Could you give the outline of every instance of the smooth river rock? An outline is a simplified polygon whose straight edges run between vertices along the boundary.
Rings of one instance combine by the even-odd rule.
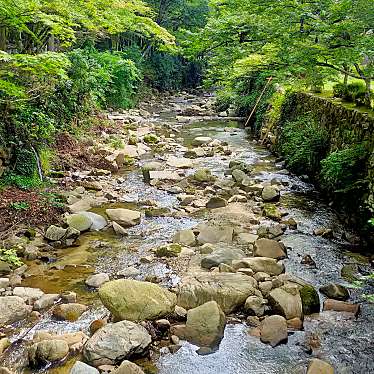
[[[239,249],[231,248],[221,248],[223,249],[218,249],[214,251],[206,256],[201,260],[201,267],[206,269],[210,269],[213,267],[217,267],[223,263],[231,266],[232,261],[246,257],[243,251]]]
[[[130,358],[134,355],[141,354],[145,351],[151,342],[151,337],[145,328],[131,321],[122,321],[120,322],[108,324],[96,331],[92,337],[86,343],[83,350],[83,356],[86,361],[96,367],[102,365],[112,365],[125,359]]]
[[[287,341],[288,337],[287,326],[286,320],[284,317],[277,315],[273,315],[265,318],[262,322],[260,328],[260,338],[262,342],[267,343],[274,347],[283,342]]]
[[[350,296],[348,289],[341,285],[333,283],[320,287],[320,292],[327,296],[329,298],[344,301],[348,300]]]
[[[334,370],[333,366],[326,362],[317,358],[313,358],[310,362],[308,367],[307,374],[334,374]]]
[[[141,213],[138,211],[131,210],[122,208],[118,208],[116,209],[106,209],[106,213],[111,220],[124,227],[129,227],[134,226],[140,223],[141,217]]]
[[[105,283],[99,290],[99,297],[106,308],[109,309],[116,321],[125,320],[135,321],[152,320],[157,319],[172,313],[176,304],[177,296],[164,288],[152,283],[126,279],[121,279]]]
[[[95,368],[84,363],[80,361],[77,361],[71,369],[69,374],[99,374],[99,371]]]
[[[229,313],[242,306],[248,297],[255,294],[257,282],[251,277],[247,275],[239,273],[231,273],[224,272],[220,273],[198,273],[192,276],[188,276],[182,279],[181,283],[177,286],[177,296],[178,294],[177,304],[186,309],[194,308],[212,300],[216,301],[225,314]]]
[[[219,344],[223,337],[226,323],[226,319],[225,315],[219,306],[215,301],[210,301],[200,306],[192,309],[187,312],[187,320],[184,333],[181,337],[198,346],[214,348]]]
[[[269,303],[274,311],[278,314],[282,315],[288,320],[296,317],[301,319],[303,315],[302,308],[302,302],[296,285],[293,294],[281,288],[277,288],[271,291],[268,296]]]

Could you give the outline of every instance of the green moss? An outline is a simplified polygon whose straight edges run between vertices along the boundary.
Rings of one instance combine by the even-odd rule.
[[[159,138],[154,134],[150,133],[152,134],[148,134],[144,135],[143,140],[148,144],[155,144],[159,142]]]
[[[155,251],[155,255],[158,257],[177,257],[180,252],[181,252],[182,248],[179,244],[168,244],[170,245],[166,245],[158,247]]]
[[[308,315],[314,313],[318,313],[320,310],[320,302],[318,293],[313,286],[309,285],[304,285],[300,290],[300,296],[302,301],[303,313],[304,315]]]

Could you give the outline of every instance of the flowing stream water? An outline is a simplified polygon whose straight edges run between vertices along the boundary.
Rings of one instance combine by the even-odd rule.
[[[284,262],[288,272],[305,280],[318,287],[332,281],[349,285],[341,276],[342,267],[348,264],[365,271],[369,266],[367,258],[349,252],[350,247],[345,241],[339,239],[347,229],[339,221],[336,215],[324,202],[311,185],[288,173],[269,151],[257,143],[238,122],[224,119],[197,121],[179,125],[173,109],[160,111],[158,105],[147,108],[156,115],[153,119],[156,123],[165,123],[179,130],[180,145],[176,145],[172,155],[181,156],[185,147],[189,147],[196,136],[207,136],[227,142],[235,152],[235,158],[253,165],[252,177],[262,182],[278,178],[286,186],[282,191],[280,206],[299,223],[297,230],[289,230],[281,237],[288,250],[288,257]],[[145,366],[146,372],[151,373],[156,366],[161,374],[240,374],[259,373],[264,374],[301,373],[311,356],[305,344],[306,336],[311,333],[318,335],[322,345],[317,354],[333,364],[338,374],[374,373],[373,352],[374,334],[373,305],[364,302],[358,319],[348,317],[342,313],[326,312],[308,317],[304,320],[304,331],[291,332],[287,345],[281,345],[275,348],[262,344],[259,339],[248,334],[248,327],[245,323],[228,324],[219,349],[213,354],[201,356],[195,352],[196,347],[184,341],[179,352],[165,354],[154,358],[154,366]],[[151,249],[170,241],[177,230],[194,227],[205,219],[210,212],[203,210],[188,217],[146,217],[141,224],[129,230],[129,237],[120,238],[109,232],[87,233],[82,236],[80,246],[60,251],[57,261],[53,263],[31,265],[28,278],[24,279],[23,286],[39,287],[45,292],[52,293],[70,290],[78,292],[79,301],[89,304],[90,308],[77,322],[55,321],[47,312],[41,321],[27,333],[26,340],[30,339],[36,330],[46,330],[59,332],[88,331],[89,323],[105,314],[105,310],[98,301],[97,293],[86,288],[84,281],[93,270],[113,274],[127,266],[137,265],[141,273],[135,279],[144,280],[156,275],[166,287],[176,285],[180,279],[177,265],[174,269],[162,261],[139,265],[139,259],[149,254]],[[113,205],[141,209],[140,202],[149,199],[157,201],[160,207],[167,207],[173,211],[179,207],[175,195],[145,184],[139,168],[133,167],[117,176],[121,192],[127,196],[129,202]],[[206,167],[219,177],[225,176],[231,156],[218,155],[197,159],[196,168]],[[25,356],[24,344],[19,344],[6,358],[6,365],[16,368]],[[332,228],[336,237],[332,240],[313,235],[313,230],[320,227]],[[68,373],[71,362],[59,368],[45,368],[41,371],[53,373]],[[195,99],[172,98],[167,104],[190,105]],[[316,269],[301,264],[301,259],[308,254],[316,261]],[[20,324],[14,331],[14,339],[24,334],[31,325]],[[92,210],[98,213],[104,213],[106,206]],[[357,300],[358,292],[352,290],[352,301]],[[154,157],[148,155],[139,162],[143,163]],[[261,223],[270,223],[265,218]]]

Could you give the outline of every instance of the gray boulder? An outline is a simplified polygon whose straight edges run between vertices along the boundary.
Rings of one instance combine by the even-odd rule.
[[[102,216],[98,214],[91,212],[79,212],[79,214],[85,216],[91,220],[92,224],[90,228],[91,231],[99,231],[106,227],[108,223],[106,219]]]
[[[66,217],[66,222],[69,227],[79,231],[81,232],[89,230],[92,225],[92,222],[90,218],[85,215],[78,213],[74,214],[72,214]]]
[[[110,310],[115,320],[128,320],[135,321],[152,320],[157,319],[172,313],[176,304],[176,296],[168,290],[149,282],[144,282],[127,279],[121,279],[119,280],[111,281],[104,284],[99,290],[99,296],[104,306]]]
[[[187,318],[185,334],[185,338],[192,343],[202,347],[208,347],[213,348],[217,346],[220,342],[222,340],[226,323],[226,319],[225,315],[219,306],[215,301],[210,301],[200,306],[192,309],[187,312]]]
[[[243,251],[239,249],[222,248],[224,249],[216,249],[213,253],[209,254],[201,260],[201,267],[206,269],[210,269],[213,267],[217,267],[223,263],[231,266],[232,261],[246,257]]]
[[[34,366],[44,365],[48,363],[57,361],[62,359],[68,355],[69,351],[69,346],[65,340],[54,339],[52,340],[43,340],[37,343],[34,343],[29,349],[28,354],[31,365]]]
[[[109,275],[106,273],[98,273],[100,274],[95,274],[88,277],[85,282],[87,286],[91,287],[98,288],[104,284],[104,283],[109,281]]]
[[[254,254],[255,256],[272,258],[276,259],[280,259],[286,257],[286,249],[283,243],[274,240],[263,238],[257,239],[254,245]]]
[[[151,337],[145,328],[130,321],[122,321],[120,322],[108,324],[101,328],[88,340],[83,349],[83,356],[88,363],[96,367],[105,364],[112,365],[125,359],[130,358],[134,355],[143,354],[151,342]]]
[[[250,295],[254,295],[258,290],[255,289],[257,282],[251,277],[245,274],[237,273],[221,272],[223,273],[198,273],[194,275],[185,277],[177,287],[177,304],[186,309],[194,308],[207,302],[212,300],[216,301],[224,313],[229,313],[242,306]]]
[[[57,241],[62,239],[65,235],[67,230],[61,227],[53,225],[52,225],[48,227],[45,234],[45,238],[51,241]]]
[[[268,296],[269,303],[271,306],[273,311],[283,316],[288,320],[294,318],[298,318],[302,319],[303,315],[302,304],[301,298],[297,286],[284,286],[281,288],[277,288],[271,291]]]
[[[265,318],[262,322],[260,328],[260,338],[262,342],[267,343],[274,347],[283,342],[286,342],[288,338],[287,325],[286,319],[284,317],[277,315],[273,315]]]
[[[262,191],[261,196],[264,202],[275,202],[279,200],[280,194],[278,188],[274,186],[265,186]]]
[[[200,244],[211,243],[218,243],[220,242],[231,243],[233,239],[233,228],[229,226],[224,225],[220,226],[216,225],[204,224],[198,227],[200,231],[198,235],[197,239]]]
[[[15,296],[4,296],[0,298],[0,326],[10,324],[18,321],[23,319],[27,317],[31,311],[31,307],[29,307],[21,297]]]

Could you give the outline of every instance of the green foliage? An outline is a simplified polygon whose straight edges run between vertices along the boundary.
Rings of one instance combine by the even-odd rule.
[[[13,248],[9,249],[0,248],[0,260],[3,261],[7,262],[10,265],[16,267],[23,265],[23,263],[18,257],[16,249]]]
[[[338,83],[333,86],[333,93],[334,97],[343,98],[345,98],[347,95],[347,85],[343,83]]]
[[[40,180],[37,176],[29,177],[12,173],[8,173],[1,179],[0,180],[0,186],[15,186],[21,189],[26,190],[32,189],[40,186],[41,184]]]
[[[306,173],[315,176],[319,169],[321,160],[325,157],[327,150],[327,135],[325,131],[319,127],[317,122],[309,115],[305,115],[292,121],[286,122],[281,132],[279,150],[284,157],[287,165],[290,169],[296,173],[301,174]]]
[[[44,192],[40,192],[40,195],[45,198],[46,202],[46,204],[56,208],[63,209],[65,206],[66,198],[63,196],[57,193],[51,192],[46,192],[42,191]]]
[[[9,207],[15,210],[28,210],[30,207],[29,203],[24,201],[21,201],[17,202],[12,202]]]
[[[321,161],[321,180],[324,187],[331,191],[336,191],[338,190],[348,192],[353,189],[362,187],[362,183],[360,183],[365,174],[365,171],[362,167],[365,163],[368,156],[368,152],[364,144],[356,144],[341,150],[338,150],[331,153],[325,159]]]

